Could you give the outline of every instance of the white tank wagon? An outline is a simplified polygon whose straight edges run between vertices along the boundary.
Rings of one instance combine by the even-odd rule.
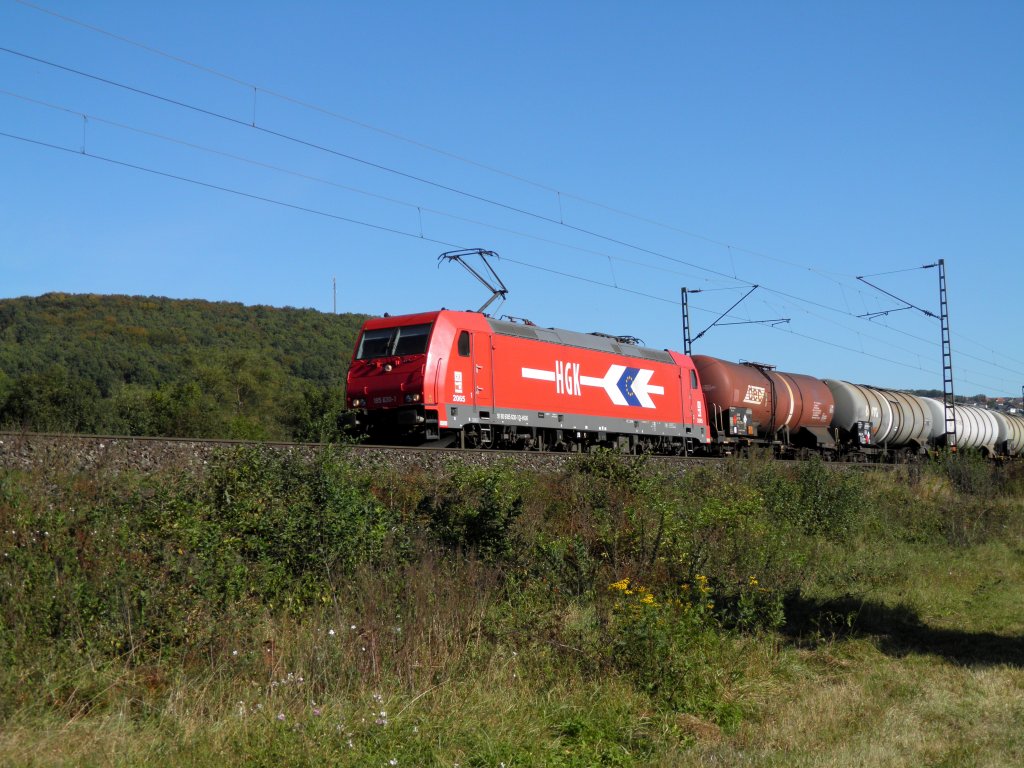
[[[893,431],[889,443],[902,446],[915,446],[922,449],[926,447],[933,431],[933,421],[931,411],[919,396],[892,390],[881,390],[892,405],[894,414]]]
[[[945,407],[943,403],[933,398],[921,398],[931,412],[933,425],[931,436],[932,443],[939,445],[943,442],[946,428],[945,417]]]
[[[922,398],[905,393],[835,380],[826,379],[825,383],[831,391],[835,400],[835,411],[831,426],[856,442],[881,448],[908,449],[919,452],[924,452],[934,430],[934,414]],[[869,438],[857,440],[861,424],[868,424]]]
[[[997,447],[1001,453],[1010,456],[1019,456],[1024,454],[1024,418],[1009,414],[993,411],[992,414],[996,420],[998,426]]]
[[[956,440],[958,449],[980,449],[990,454],[996,454],[999,442],[1000,426],[993,411],[972,406],[956,405],[955,412],[957,435]],[[942,402],[933,398],[923,398],[931,409],[933,421],[937,425],[932,432],[934,441],[941,442],[945,433],[945,407]]]
[[[1007,444],[1008,451],[1011,456],[1020,456],[1024,455],[1024,418],[1016,415],[1006,414],[1010,427]]]
[[[860,386],[837,380],[825,379],[825,383],[832,393],[835,401],[835,409],[831,425],[833,429],[837,429],[856,435],[858,423],[869,423],[870,444],[880,444],[879,433],[884,435],[891,431],[892,417],[891,407],[872,388]]]

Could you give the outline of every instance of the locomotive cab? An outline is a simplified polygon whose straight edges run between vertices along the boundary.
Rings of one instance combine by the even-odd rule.
[[[374,442],[413,444],[432,443],[461,431],[466,423],[489,419],[493,401],[490,364],[491,332],[485,316],[479,313],[440,310],[426,313],[370,319],[365,322],[353,355],[346,384],[348,404],[356,413],[355,427]]]
[[[354,351],[346,383],[348,404],[356,413],[356,426],[375,440],[426,440],[438,437],[436,410],[428,412],[426,405],[433,399],[424,384],[436,312],[426,314],[372,319],[365,323]]]

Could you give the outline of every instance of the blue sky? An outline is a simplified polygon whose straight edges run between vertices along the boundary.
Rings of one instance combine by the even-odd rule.
[[[477,308],[488,296],[458,265],[437,265],[438,254],[453,247],[491,248],[510,295],[496,313],[528,318],[541,325],[638,336],[652,347],[682,349],[679,288],[705,289],[690,300],[695,335],[755,284],[761,285],[725,321],[788,318],[788,324],[716,326],[694,344],[694,353],[770,363],[786,370],[897,388],[942,388],[939,323],[912,309],[870,319],[856,317],[900,306],[854,278],[946,261],[957,392],[1019,396],[1024,379],[1021,302],[1024,291],[1024,5],[1018,2],[701,3],[463,3],[77,2],[0,0],[0,113],[0,140],[0,298],[55,291],[155,295],[332,310],[332,278],[336,276],[338,310],[393,314],[437,308]],[[913,269],[868,279],[913,304],[938,313],[938,270]]]

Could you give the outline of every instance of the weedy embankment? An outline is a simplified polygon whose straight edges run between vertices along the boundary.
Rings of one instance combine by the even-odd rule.
[[[788,465],[756,458],[669,479],[644,462],[599,455],[581,459],[553,476],[453,464],[440,476],[356,468],[341,449],[307,461],[244,448],[221,456],[201,480],[187,474],[71,476],[45,472],[0,474],[0,762],[13,765],[152,764],[565,766],[690,764],[819,765],[1012,764],[1022,758],[1024,725],[1024,472],[964,458],[877,475],[834,472],[819,463]]]

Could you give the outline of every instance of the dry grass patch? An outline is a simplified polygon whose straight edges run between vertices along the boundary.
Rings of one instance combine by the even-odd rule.
[[[747,722],[733,738],[714,748],[698,748],[685,765],[812,766],[816,768],[858,766],[890,766],[894,768],[913,768],[924,765],[961,766],[1019,766],[1024,758],[1024,670],[1015,666],[973,668],[959,666],[928,656],[889,657],[875,650],[868,641],[846,641],[827,654],[852,652],[840,675],[795,684],[781,691],[760,722]]]

